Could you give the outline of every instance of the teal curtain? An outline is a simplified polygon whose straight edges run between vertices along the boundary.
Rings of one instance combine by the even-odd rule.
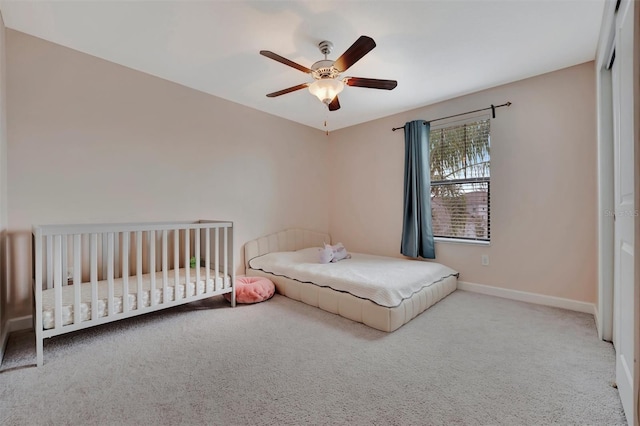
[[[433,236],[430,197],[429,140],[430,124],[422,120],[417,120],[406,123],[404,128],[405,138],[404,206],[403,215],[403,229],[401,247],[401,254],[410,257],[420,257],[430,259],[435,259],[434,241]]]

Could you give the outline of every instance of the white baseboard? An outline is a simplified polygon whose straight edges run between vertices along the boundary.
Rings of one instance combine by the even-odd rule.
[[[9,333],[17,331],[27,330],[33,328],[32,315],[26,315],[26,316],[15,318],[8,320],[7,325]]]
[[[1,365],[4,356],[10,333],[17,331],[25,330],[33,328],[32,319],[32,315],[27,315],[29,316],[25,316],[11,319],[7,321],[2,329],[2,333],[0,336],[0,363]]]
[[[461,281],[458,281],[458,289],[509,299],[570,310],[580,312],[596,315],[596,308],[595,304],[591,303],[533,293],[478,284]]]
[[[594,310],[593,315],[594,313],[594,319],[598,336],[599,339],[604,340],[600,322],[599,317],[598,305],[594,303]]]
[[[0,364],[1,366],[3,360],[6,347],[8,341],[9,333],[8,321],[4,328],[3,326],[2,328],[2,332],[0,336]]]

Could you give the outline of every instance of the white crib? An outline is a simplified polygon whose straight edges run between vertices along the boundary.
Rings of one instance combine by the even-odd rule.
[[[42,366],[44,339],[70,332],[222,294],[231,293],[231,306],[235,306],[233,222],[201,220],[196,222],[57,225],[33,226],[34,327],[36,338],[37,366]]]

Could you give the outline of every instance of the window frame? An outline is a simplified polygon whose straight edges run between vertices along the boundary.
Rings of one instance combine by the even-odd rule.
[[[430,180],[429,193],[430,203],[433,199],[432,194],[432,186],[438,186],[464,184],[478,184],[487,183],[487,238],[434,235],[434,241],[458,244],[485,245],[491,245],[491,239],[491,165],[491,116],[483,114],[462,119],[445,122],[430,126],[430,132],[429,136],[431,142],[431,133],[445,131],[450,128],[463,126],[487,120],[489,125],[488,134],[489,141],[488,148],[488,176],[440,180],[436,181]],[[431,165],[431,149],[429,154],[429,168]],[[430,179],[432,179],[431,171],[430,169]]]

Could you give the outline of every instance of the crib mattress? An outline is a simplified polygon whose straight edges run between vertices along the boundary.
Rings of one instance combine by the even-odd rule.
[[[196,285],[196,269],[189,269],[189,281],[185,286],[186,278],[186,268],[180,268],[177,289],[177,294],[182,298],[193,296],[197,294],[208,293],[229,287],[230,279],[219,273],[217,279],[213,270],[208,271],[210,279],[206,280],[206,268],[200,268],[200,279]],[[138,296],[138,276],[131,276],[128,280],[128,300],[129,310],[137,310],[139,301],[141,307],[147,307],[151,305],[151,280],[152,274],[142,274],[142,293]],[[168,276],[166,293],[163,288],[163,272],[156,272],[155,277],[154,305],[175,300],[176,291],[174,270],[170,270]],[[43,329],[51,329],[55,327],[55,290],[51,288],[42,291],[43,320]],[[69,325],[74,323],[74,307],[75,285],[64,285],[62,289],[62,325]],[[86,321],[92,319],[92,283],[81,283],[80,311],[80,321]],[[107,316],[109,307],[108,298],[108,281],[97,281],[97,318]],[[113,279],[114,289],[113,304],[115,313],[123,313],[123,278]]]

